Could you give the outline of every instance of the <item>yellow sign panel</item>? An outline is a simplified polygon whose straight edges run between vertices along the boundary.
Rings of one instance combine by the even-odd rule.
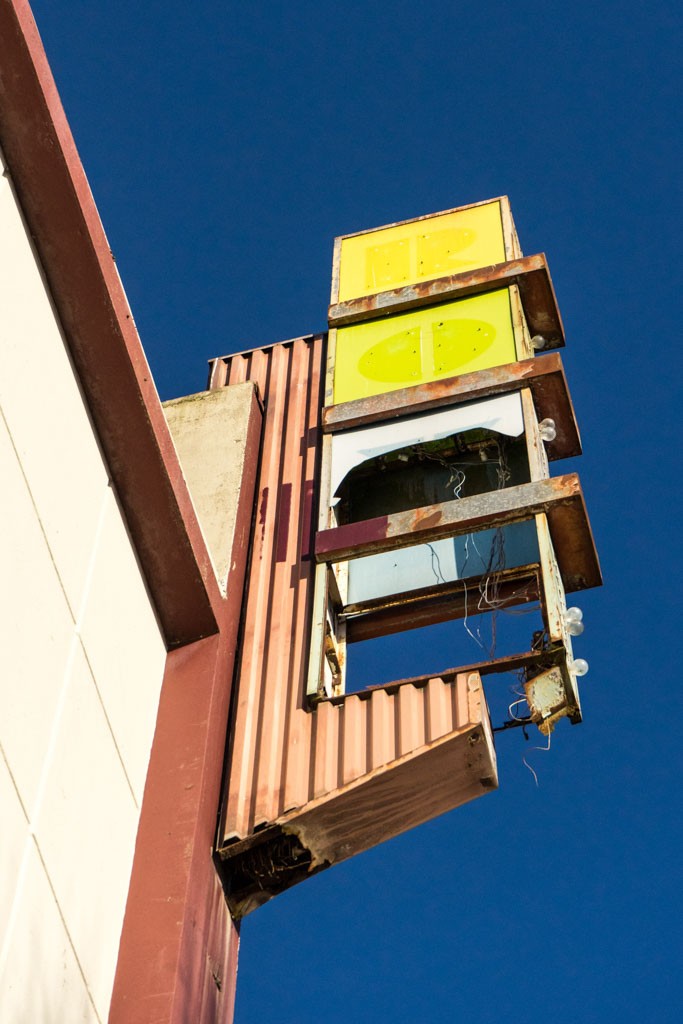
[[[495,201],[478,206],[344,238],[341,241],[338,302],[502,262],[506,259],[500,201]]]
[[[334,404],[384,393],[413,385],[513,362],[517,359],[508,288],[393,316],[337,329],[334,376]]]

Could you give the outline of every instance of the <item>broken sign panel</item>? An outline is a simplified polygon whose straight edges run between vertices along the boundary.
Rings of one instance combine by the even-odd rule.
[[[338,490],[343,481],[354,468],[381,455],[463,433],[470,430],[481,429],[516,438],[524,432],[524,425],[521,399],[517,392],[461,405],[448,409],[333,435],[331,447],[331,497],[330,504],[334,505],[338,499]]]

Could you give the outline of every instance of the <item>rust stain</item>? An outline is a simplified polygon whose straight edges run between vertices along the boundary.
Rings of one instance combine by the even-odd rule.
[[[259,508],[259,523],[262,527],[265,525],[268,502],[268,487],[264,487],[262,491],[261,500]]]
[[[287,559],[288,537],[289,530],[292,500],[292,483],[287,483],[282,485],[279,496],[279,509],[277,533],[276,562],[283,562]]]
[[[566,458],[581,454],[581,444],[574,411],[560,357],[557,353],[549,352],[529,359],[437,381],[415,385],[379,395],[329,406],[323,410],[323,430],[327,433],[364,426],[380,421],[387,421],[400,416],[421,414],[429,410],[517,390],[525,385],[530,387],[539,420],[549,416],[555,420],[557,428],[557,439],[547,447],[550,458]]]
[[[305,481],[303,503],[302,530],[301,555],[302,561],[308,561],[311,556],[312,543],[313,537],[312,530],[315,507],[315,485],[314,481],[309,479]]]
[[[316,536],[316,559],[320,562],[354,558],[398,547],[407,547],[417,543],[426,543],[445,536],[461,534],[487,526],[498,526],[527,519],[539,512],[547,512],[553,540],[565,587],[570,590],[576,577],[577,567],[590,586],[599,586],[601,580],[598,560],[578,477],[574,473],[559,477],[545,479],[446,502],[415,511],[400,513],[321,531]],[[580,569],[573,561],[580,552]]]
[[[436,526],[441,522],[443,517],[441,511],[435,511],[418,509],[413,516],[413,528],[417,527],[428,528]]]
[[[431,280],[352,299],[331,305],[329,309],[329,323],[339,324],[366,317],[377,312],[394,312],[399,305],[414,304],[436,298],[443,298],[444,294],[453,295],[466,295],[473,291],[481,292],[515,282],[518,276],[545,270],[545,258],[541,255],[533,255]]]

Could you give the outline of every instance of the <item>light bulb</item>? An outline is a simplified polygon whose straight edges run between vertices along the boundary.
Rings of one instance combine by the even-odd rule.
[[[578,677],[586,675],[589,669],[588,663],[585,659],[579,658],[574,660],[569,664],[570,671],[574,673]]]
[[[563,618],[568,633],[572,636],[578,636],[582,634],[584,630],[583,613],[581,609],[575,605],[565,610]]]
[[[539,431],[541,439],[546,442],[551,442],[555,440],[556,436],[556,428],[555,421],[550,418],[544,418],[539,424]]]
[[[531,345],[533,349],[537,351],[541,350],[545,347],[547,343],[545,337],[539,334],[535,334],[531,339]]]

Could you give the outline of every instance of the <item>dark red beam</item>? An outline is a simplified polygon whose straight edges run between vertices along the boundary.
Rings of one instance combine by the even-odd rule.
[[[90,413],[169,648],[214,633],[220,593],[157,394],[111,252],[54,83],[30,8],[26,0],[0,0],[0,143],[10,170],[10,177],[39,258]]]

